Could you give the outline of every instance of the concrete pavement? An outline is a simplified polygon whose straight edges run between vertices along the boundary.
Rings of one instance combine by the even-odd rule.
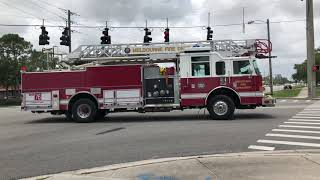
[[[308,87],[306,87],[302,88],[302,89],[296,98],[308,98]]]
[[[67,172],[51,175],[29,178],[26,180],[37,180],[41,179],[52,180],[80,180],[84,179],[91,180],[98,180],[102,179],[111,180],[179,180],[234,180],[271,180],[295,180],[318,180],[320,176],[320,150],[297,150],[295,151],[254,152],[227,154],[183,157],[151,160],[112,165],[103,167]]]
[[[67,120],[62,116],[57,117],[46,114],[34,114],[27,112],[22,112],[17,108],[13,107],[7,108],[0,108],[0,179],[13,179],[36,176],[74,170],[149,159],[211,154],[234,153],[257,150],[247,149],[251,145],[264,145],[256,140],[266,139],[265,135],[275,128],[283,130],[279,125],[296,115],[309,105],[315,102],[306,100],[280,100],[276,107],[266,108],[258,108],[254,110],[237,110],[233,121],[216,121],[210,120],[207,112],[196,110],[177,111],[169,113],[148,113],[144,114],[130,113],[117,113],[108,115],[105,119],[89,124],[78,124]],[[270,146],[277,150],[286,150],[312,147],[269,144],[263,146]],[[274,140],[293,141],[292,137],[268,137],[268,140]],[[317,139],[301,139],[301,142],[314,143],[319,143]],[[316,128],[308,131],[318,131]],[[310,136],[318,136],[316,134]]]

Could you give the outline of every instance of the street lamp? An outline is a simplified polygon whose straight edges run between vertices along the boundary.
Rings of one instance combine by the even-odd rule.
[[[269,82],[270,90],[270,94],[273,95],[273,83],[272,66],[272,60],[271,51],[269,51]],[[248,21],[248,24],[254,24],[256,22],[266,23],[267,25],[267,31],[268,43],[268,47],[272,46],[271,45],[270,36],[270,22],[268,18],[267,21],[258,20],[254,20]]]

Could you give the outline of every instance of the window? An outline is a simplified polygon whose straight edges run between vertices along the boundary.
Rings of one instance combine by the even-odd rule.
[[[203,56],[199,57],[191,57],[192,71],[192,76],[201,77],[205,76],[209,76],[210,74],[210,67],[209,56]]]
[[[253,60],[253,66],[255,71],[257,75],[261,75],[261,72],[260,71],[256,60]]]
[[[252,72],[250,67],[250,63],[249,60],[245,60],[247,61],[233,61],[233,66],[234,74],[250,74]]]
[[[221,61],[222,62],[216,62],[216,75],[225,75],[225,62]]]

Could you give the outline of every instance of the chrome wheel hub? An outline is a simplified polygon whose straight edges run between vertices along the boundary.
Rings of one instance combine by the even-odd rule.
[[[91,107],[88,105],[86,104],[82,104],[78,106],[77,110],[77,114],[79,117],[84,119],[89,117],[91,113]]]
[[[222,101],[218,101],[214,104],[213,109],[215,113],[216,114],[220,116],[222,116],[226,114],[227,114],[228,110],[228,106],[226,102]]]

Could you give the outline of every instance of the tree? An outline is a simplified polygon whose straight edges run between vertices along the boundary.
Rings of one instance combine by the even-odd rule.
[[[295,64],[294,67],[295,71],[296,69],[296,73],[293,74],[292,77],[295,82],[301,82],[301,81],[306,83],[307,81],[307,60],[304,61],[304,62],[300,64]],[[315,50],[315,63],[318,65],[320,65],[320,48],[319,48]],[[319,82],[320,80],[320,72],[317,72],[316,77],[316,81]]]
[[[50,56],[48,64],[47,61],[47,55],[40,51],[32,50],[32,44],[24,40],[23,38],[16,34],[7,34],[0,37],[0,85],[6,88],[7,93],[9,88],[9,87],[18,90],[20,81],[20,68],[25,65],[29,71],[42,71],[48,68],[54,69],[58,62],[58,58],[54,58]]]
[[[275,75],[275,77],[273,79],[274,84],[281,84],[282,85],[290,82],[286,77],[282,77],[282,75],[280,74],[279,74]]]
[[[5,87],[7,92],[8,92],[9,87],[13,88],[17,90],[19,85],[19,78],[20,64],[22,59],[30,54],[32,47],[31,43],[24,40],[23,38],[16,34],[5,34],[7,35],[3,35],[0,39],[0,84]]]

